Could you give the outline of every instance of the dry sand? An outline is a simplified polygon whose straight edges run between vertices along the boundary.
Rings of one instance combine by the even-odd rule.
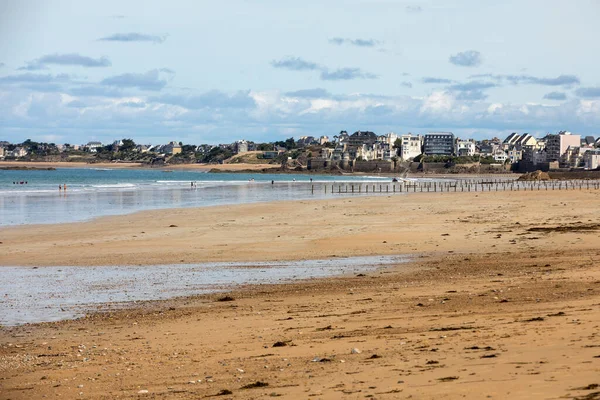
[[[246,261],[379,254],[417,254],[413,263],[360,276],[341,277],[294,284],[251,287],[230,294],[232,301],[218,301],[218,295],[143,304],[138,309],[96,315],[80,320],[3,329],[0,333],[0,399],[59,398],[200,398],[221,394],[218,398],[248,399],[269,397],[338,399],[395,398],[600,398],[600,224],[598,191],[453,193],[309,201],[147,212],[83,223],[1,229],[2,265],[91,265],[240,260]],[[267,386],[243,389],[256,382]]]

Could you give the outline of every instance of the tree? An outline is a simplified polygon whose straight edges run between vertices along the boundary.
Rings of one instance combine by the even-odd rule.
[[[400,151],[402,146],[402,142],[401,138],[397,138],[394,143],[393,146],[393,148],[396,150],[396,154],[399,154]]]
[[[120,152],[125,153],[133,151],[136,147],[136,146],[135,142],[131,139],[124,139],[122,141],[122,145],[118,147]]]
[[[397,163],[399,159],[398,156],[393,156],[391,159],[393,163],[393,167],[395,171],[397,164]]]

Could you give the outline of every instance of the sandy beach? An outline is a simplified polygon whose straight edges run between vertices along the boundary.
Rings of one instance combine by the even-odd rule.
[[[374,272],[291,284],[247,287],[232,293],[139,304],[135,309],[93,315],[80,320],[1,329],[0,334],[0,397],[8,399],[53,398],[198,398],[207,397],[244,399],[269,397],[341,399],[376,398],[565,398],[600,399],[600,264],[598,190],[537,192],[439,193],[347,198],[143,212],[124,216],[102,218],[84,223],[3,228],[0,232],[1,265],[45,266],[54,265],[135,265],[221,261],[260,261],[388,254],[412,255],[414,262]]]

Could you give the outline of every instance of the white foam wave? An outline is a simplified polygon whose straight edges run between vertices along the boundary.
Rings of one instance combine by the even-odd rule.
[[[116,184],[107,184],[91,185],[89,186],[96,188],[128,188],[137,187],[137,185],[132,183],[118,183]]]

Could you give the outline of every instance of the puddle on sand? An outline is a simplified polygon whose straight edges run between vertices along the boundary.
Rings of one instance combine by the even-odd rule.
[[[63,267],[0,267],[2,278],[0,282],[0,324],[6,326],[77,318],[90,311],[127,307],[128,303],[147,300],[159,300],[228,290],[238,285],[282,283],[298,280],[369,271],[385,266],[407,262],[408,258],[400,256],[372,256],[368,257],[336,258],[324,260],[312,260],[281,262],[243,263],[219,263],[141,266]]]

